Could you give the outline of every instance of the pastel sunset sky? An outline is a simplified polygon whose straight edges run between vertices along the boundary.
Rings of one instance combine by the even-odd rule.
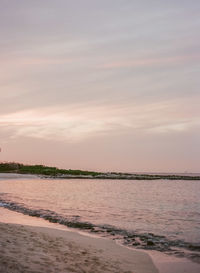
[[[0,161],[14,161],[31,164],[42,164],[66,168],[111,171],[200,172],[200,0],[140,0],[16,0],[0,0],[0,112],[0,145],[1,149]]]

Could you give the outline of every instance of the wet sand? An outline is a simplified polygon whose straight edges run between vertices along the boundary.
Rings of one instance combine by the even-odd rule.
[[[56,225],[49,223],[48,227],[44,227],[47,221],[26,216],[0,208],[1,221],[0,226],[0,272],[9,273],[23,273],[28,272],[41,273],[50,272],[55,273],[70,272],[78,272],[104,273],[108,272],[123,273],[156,273],[158,272],[149,255],[143,252],[130,250],[122,246],[118,245],[113,241],[106,239],[90,237],[64,229],[58,229]],[[15,224],[20,222],[22,224]]]

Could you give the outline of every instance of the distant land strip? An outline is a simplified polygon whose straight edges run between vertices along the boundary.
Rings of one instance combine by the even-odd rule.
[[[28,174],[39,175],[44,178],[72,179],[76,178],[81,179],[113,179],[136,180],[156,180],[160,179],[173,180],[200,180],[200,176],[188,175],[184,175],[162,174],[142,174],[132,173],[110,172],[99,172],[79,170],[63,169],[41,165],[25,165],[20,163],[10,162],[2,162],[0,165],[0,173],[7,173]]]

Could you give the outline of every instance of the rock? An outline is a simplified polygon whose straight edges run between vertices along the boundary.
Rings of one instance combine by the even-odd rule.
[[[155,244],[152,240],[148,240],[147,242],[147,246],[154,246]]]
[[[135,242],[132,243],[133,246],[137,246],[141,244],[140,243],[135,241]]]

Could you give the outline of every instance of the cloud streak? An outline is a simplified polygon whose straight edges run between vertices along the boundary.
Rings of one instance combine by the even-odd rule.
[[[88,138],[92,138],[101,135],[101,137],[111,134],[118,134],[125,135],[135,131],[139,132],[142,134],[161,134],[166,133],[171,134],[174,132],[179,132],[191,130],[192,128],[199,127],[200,123],[198,116],[194,117],[195,111],[194,107],[190,118],[185,111],[187,102],[183,101],[178,110],[176,104],[166,103],[162,105],[158,104],[134,105],[130,104],[125,106],[115,105],[109,107],[105,106],[81,105],[76,105],[72,106],[67,109],[65,107],[61,108],[52,107],[34,110],[26,110],[0,116],[0,124],[1,130],[9,128],[12,128],[12,134],[8,137],[15,138],[19,138],[23,136],[37,138],[57,140],[60,140],[68,142],[81,142]]]
[[[103,65],[102,68],[109,69],[118,69],[122,68],[141,67],[151,67],[158,66],[175,65],[179,65],[184,63],[193,62],[191,61],[198,63],[200,59],[200,54],[191,54],[189,55],[184,55],[169,57],[150,58],[142,59],[138,59],[118,62],[114,62],[108,63]]]

